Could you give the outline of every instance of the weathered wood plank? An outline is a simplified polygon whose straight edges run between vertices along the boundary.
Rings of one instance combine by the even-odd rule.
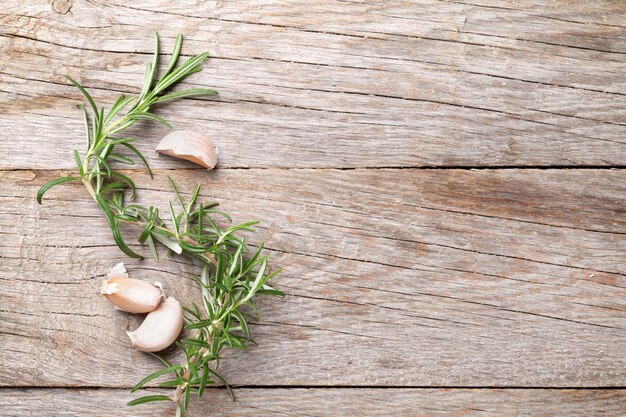
[[[130,5],[119,0],[106,3],[110,11],[97,1],[88,6],[81,1],[73,1],[71,12],[63,14],[46,4],[7,3],[6,12],[25,17],[52,13],[55,18],[63,17],[68,21],[79,22],[82,28],[94,28],[90,21],[112,16],[114,12],[123,10],[127,16],[119,16],[131,20],[133,15],[150,16],[154,19],[143,24],[164,29],[157,23],[166,18],[177,24],[185,17],[189,28],[197,29],[199,20],[203,19],[213,26],[235,23],[250,26],[269,26],[277,30],[287,30],[357,37],[383,38],[397,36],[454,41],[525,50],[529,45],[549,51],[552,46],[560,46],[565,54],[577,54],[577,49],[597,50],[599,56],[610,56],[617,61],[626,51],[626,34],[623,29],[626,12],[622,4],[610,1],[580,2],[555,1],[548,4],[538,1],[486,5],[475,2],[425,0],[372,2],[341,2],[330,0],[311,2],[300,0],[284,3],[248,0],[235,2],[205,1],[192,7],[184,3],[171,4],[165,0],[148,0],[139,5]],[[118,42],[110,39],[102,39],[102,43],[113,48],[128,47],[134,40],[120,38]],[[115,21],[104,21],[105,25],[95,28],[104,31],[113,31]],[[99,16],[89,15],[95,8]],[[82,42],[79,38],[72,42]]]
[[[13,156],[0,160],[0,169],[21,168],[43,169],[70,168],[66,148],[82,145],[82,122],[71,106],[78,97],[61,78],[69,72],[109,103],[117,92],[135,93],[151,46],[153,30],[160,29],[166,46],[178,30],[187,34],[186,54],[210,49],[217,57],[190,83],[218,88],[223,94],[217,101],[195,100],[162,111],[178,125],[211,132],[222,151],[221,166],[372,167],[538,165],[623,165],[626,160],[626,98],[624,30],[605,15],[622,16],[626,7],[613,4],[594,5],[592,14],[578,8],[567,23],[565,8],[555,6],[553,11],[511,10],[435,2],[385,2],[371,6],[365,3],[303,2],[287,6],[239,2],[218,7],[209,1],[191,11],[179,10],[167,2],[157,1],[144,5],[145,10],[120,6],[123,10],[90,2],[75,2],[68,14],[57,15],[48,4],[9,1],[1,28],[0,47],[11,57],[0,66],[0,129],[11,131],[15,140],[0,142],[0,153]],[[164,130],[141,127],[133,131],[144,139],[141,150],[151,150]],[[161,167],[181,167],[168,160],[155,163]]]
[[[237,402],[231,402],[223,390],[208,390],[203,399],[192,401],[188,415],[195,416],[210,415],[239,417],[264,415],[293,416],[378,416],[388,414],[396,416],[456,416],[461,417],[490,415],[509,416],[582,416],[586,417],[623,415],[626,410],[626,390],[575,390],[517,389],[495,390],[443,389],[237,389]],[[124,405],[134,397],[125,390],[97,389],[0,389],[0,413],[6,417],[21,417],[25,415],[48,416],[57,415],[61,409],[65,417],[117,417],[122,416],[147,417],[172,416],[172,404],[162,403],[129,408]]]
[[[204,184],[206,195],[216,199],[238,220],[262,219],[260,234],[273,254],[274,264],[285,268],[275,283],[290,295],[283,300],[264,300],[265,321],[252,330],[260,346],[247,353],[229,353],[222,370],[234,384],[257,385],[536,386],[620,386],[626,383],[626,288],[626,231],[624,171],[615,170],[273,170],[159,171],[154,182],[139,175],[140,199],[163,204],[172,196],[166,190],[166,172],[190,192],[190,177]],[[0,173],[0,218],[2,267],[0,271],[0,344],[5,357],[0,385],[75,385],[122,387],[135,383],[139,372],[157,369],[153,359],[130,349],[124,331],[137,325],[139,319],[116,311],[96,293],[104,272],[123,257],[113,245],[103,217],[77,185],[51,191],[43,208],[33,200],[37,188],[56,173],[17,171]],[[162,281],[168,290],[186,301],[197,293],[191,278],[195,267],[167,257],[158,264],[152,261],[126,261],[133,277]]]

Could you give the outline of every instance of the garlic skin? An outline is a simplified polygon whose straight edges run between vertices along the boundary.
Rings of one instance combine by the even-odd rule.
[[[123,263],[119,263],[111,271],[103,282],[100,293],[113,303],[116,308],[123,311],[133,313],[147,313],[155,310],[158,306],[162,295],[160,290],[146,282],[139,280],[129,278]]]
[[[111,278],[114,277],[123,277],[128,278],[128,276],[127,271],[123,262],[120,262],[113,267],[107,275],[107,277]]]
[[[210,170],[214,168],[217,163],[217,150],[209,138],[202,134],[191,130],[178,130],[170,133],[163,138],[157,146],[156,153],[160,155],[162,154],[190,161],[200,165]]]
[[[132,332],[127,332],[133,347],[141,351],[148,352],[158,352],[168,347],[176,340],[183,328],[183,312],[180,303],[172,297],[168,297],[166,301],[160,305],[157,309],[149,313],[139,328]]]

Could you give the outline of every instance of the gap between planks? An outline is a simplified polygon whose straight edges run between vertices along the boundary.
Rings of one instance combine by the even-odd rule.
[[[330,171],[334,170],[341,171],[389,170],[443,170],[452,171],[475,170],[621,170],[626,169],[626,165],[525,165],[521,166],[509,165],[479,166],[453,166],[425,165],[423,166],[377,166],[355,167],[299,167],[277,166],[257,166],[253,167],[239,166],[231,166],[219,167],[214,170],[265,170],[288,171],[307,171],[311,170],[326,171]],[[43,169],[23,168],[6,168],[0,167],[0,172],[19,172],[23,171],[42,172],[71,171],[71,170],[60,168],[47,168]],[[205,168],[153,168],[152,171],[166,172],[170,171],[183,172],[204,172]],[[119,171],[134,173],[139,173],[144,171],[144,169],[124,169]]]
[[[475,386],[445,385],[434,386],[424,385],[351,385],[230,385],[235,390],[269,390],[273,389],[280,390],[318,389],[331,390],[500,390],[504,391],[523,390],[570,391],[601,391],[622,390],[626,389],[626,385],[606,386],[502,386],[495,385],[491,386]],[[46,390],[80,389],[83,390],[131,390],[133,385],[108,386],[90,385],[37,385],[9,386],[0,386],[0,392],[4,390],[23,390],[27,389]],[[226,390],[225,386],[212,386],[211,389]],[[149,389],[159,389],[154,387],[149,387]]]

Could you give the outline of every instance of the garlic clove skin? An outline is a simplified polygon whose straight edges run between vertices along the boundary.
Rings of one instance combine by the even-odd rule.
[[[141,351],[148,352],[158,352],[168,347],[176,340],[183,328],[183,312],[180,303],[172,297],[168,297],[166,301],[160,305],[157,309],[149,313],[139,328],[132,332],[127,332],[133,347]]]
[[[163,138],[157,146],[156,151],[158,155],[162,154],[190,161],[200,165],[210,170],[214,168],[217,163],[217,150],[209,138],[202,134],[191,130],[178,130],[170,133]]]
[[[158,307],[161,297],[161,291],[157,288],[144,281],[129,278],[123,263],[118,263],[107,275],[107,279],[103,281],[100,293],[112,302],[115,307],[122,311],[133,313],[147,313],[153,311]]]
[[[124,278],[128,278],[128,276],[127,271],[123,262],[120,262],[113,267],[107,275],[108,278],[118,278],[122,277]]]

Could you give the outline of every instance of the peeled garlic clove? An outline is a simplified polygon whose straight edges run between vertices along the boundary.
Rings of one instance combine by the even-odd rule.
[[[141,351],[148,352],[155,352],[160,351],[166,348],[174,342],[182,330],[183,326],[183,312],[180,303],[172,297],[168,297],[166,301],[160,305],[157,309],[149,313],[139,328],[132,332],[127,332],[133,347]]]
[[[210,170],[217,164],[217,150],[208,137],[197,132],[186,130],[174,131],[165,136],[158,145],[156,149],[157,154],[162,154],[190,161],[200,165]]]
[[[143,281],[129,278],[122,262],[113,268],[109,274],[107,274],[108,278],[103,283],[101,289],[101,294],[111,301],[117,309],[127,312],[134,313],[146,313],[156,309],[161,298],[161,293],[159,289]]]

